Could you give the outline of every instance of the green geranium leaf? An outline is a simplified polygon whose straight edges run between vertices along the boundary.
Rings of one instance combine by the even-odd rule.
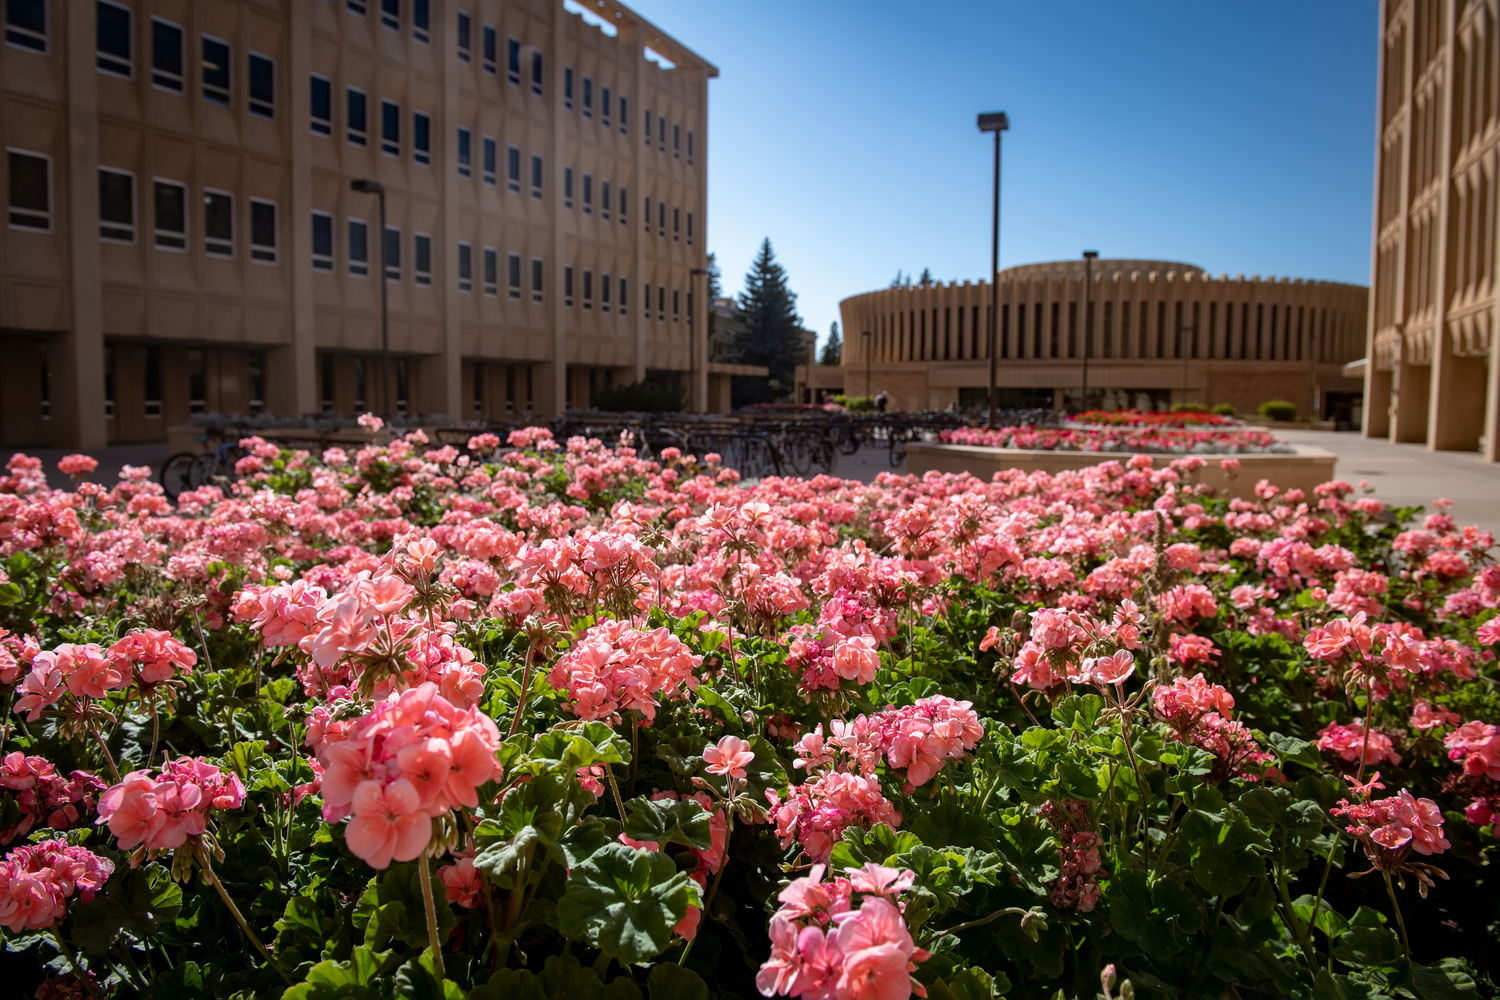
[[[677,843],[706,851],[712,846],[711,815],[698,801],[692,799],[670,800],[651,800],[639,797],[626,802],[627,817],[624,827],[625,834],[634,840],[660,844]]]
[[[90,902],[80,904],[72,909],[73,923],[72,938],[77,945],[89,954],[101,954],[110,948],[122,932],[144,942],[174,920],[182,903],[182,890],[164,869],[154,866],[148,869],[131,869],[123,873],[117,870],[103,891]]]
[[[662,952],[670,942],[672,927],[686,915],[691,896],[687,874],[678,872],[672,860],[663,854],[640,851],[618,844],[605,845],[571,873],[557,909],[558,927],[563,936],[585,939],[606,954],[627,964],[643,961]]]
[[[326,961],[318,963],[309,972],[305,981],[289,988],[283,995],[283,1000],[375,1000],[389,995],[387,984],[379,974],[386,955],[364,946],[356,948],[350,960],[344,962]]]
[[[650,1000],[709,1000],[709,990],[707,984],[697,973],[673,963],[668,962],[654,965],[647,979],[647,989]]]

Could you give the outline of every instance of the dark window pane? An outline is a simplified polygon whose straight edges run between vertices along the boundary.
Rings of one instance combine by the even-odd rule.
[[[46,34],[46,0],[6,0],[5,11],[5,40],[12,44],[44,53],[47,47]]]
[[[126,75],[132,72],[132,14],[129,9],[110,3],[96,2],[97,62],[99,68]]]
[[[186,215],[184,186],[156,181],[154,191],[156,242],[157,246],[185,249]]]
[[[382,0],[382,22],[384,26],[393,29],[400,29],[400,0]]]
[[[179,26],[153,19],[152,24],[152,82],[158,86],[178,92],[183,92],[184,57],[183,50],[183,31]]]
[[[483,50],[483,58],[486,64],[486,68],[492,71],[497,58],[497,33],[495,27],[485,24],[483,28],[482,38]]]
[[[205,36],[202,40],[202,61],[203,95],[206,100],[227,106],[230,102],[231,67],[230,68],[231,52],[229,44]]]
[[[429,0],[414,0],[413,7],[413,27],[422,33],[425,41],[425,35],[430,27],[430,9]]]
[[[460,51],[460,57],[467,61],[471,43],[471,20],[467,13],[460,11],[457,15],[457,45]]]
[[[249,60],[250,112],[267,117],[274,117],[275,94],[274,89],[274,62],[266,57],[251,53]]]
[[[101,235],[115,239],[134,239],[133,179],[130,175],[101,169],[98,176]]]
[[[227,255],[232,252],[233,230],[233,197],[227,194],[210,192],[205,195],[204,204],[204,229],[206,240],[205,249],[212,253]]]
[[[414,146],[417,151],[430,152],[430,118],[425,112],[414,112]]]
[[[333,252],[333,221],[331,215],[316,213],[312,217],[312,252],[318,256],[331,256]]]
[[[331,82],[324,78],[313,76],[310,80],[310,98],[311,116],[314,121],[330,123],[332,114],[331,107]]]
[[[363,92],[350,88],[347,93],[347,110],[346,115],[350,141],[355,144],[363,146],[366,142],[367,124],[367,97]]]
[[[275,262],[277,241],[276,226],[276,207],[273,203],[251,201],[251,231],[252,259],[269,262]]]
[[[422,273],[431,272],[431,238],[423,234],[418,234],[415,239],[415,271]]]
[[[18,210],[28,217],[38,215],[42,217],[40,225],[44,227],[49,224],[47,218],[50,212],[48,161],[42,157],[12,151],[8,153],[9,205],[11,209]],[[16,224],[17,220],[13,211],[11,221]]]
[[[351,220],[349,224],[349,247],[348,251],[351,264],[355,262],[368,263],[368,225],[361,221]]]
[[[399,279],[401,263],[401,233],[399,229],[387,227],[385,234],[385,241],[384,251],[388,278]]]

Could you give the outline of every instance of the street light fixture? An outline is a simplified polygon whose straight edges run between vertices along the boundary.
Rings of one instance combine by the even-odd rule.
[[[991,298],[988,323],[988,341],[989,363],[987,400],[988,410],[987,426],[992,429],[995,425],[996,411],[996,386],[997,364],[996,335],[998,316],[998,265],[1000,200],[1001,134],[1009,128],[1007,113],[1003,112],[980,113],[976,122],[981,132],[993,132],[995,141],[993,188],[992,242],[992,264],[989,277],[991,289]]]
[[[1084,326],[1080,400],[1079,402],[1080,410],[1087,410],[1088,372],[1088,363],[1091,350],[1091,327],[1089,315],[1089,309],[1091,297],[1091,271],[1092,263],[1098,256],[1097,250],[1087,250],[1082,253],[1085,265],[1083,326]]]
[[[351,189],[357,193],[374,194],[378,197],[380,317],[382,365],[382,406],[383,416],[390,418],[391,372],[388,327],[388,288],[386,241],[386,200],[384,185],[372,179],[362,178],[351,181]]]

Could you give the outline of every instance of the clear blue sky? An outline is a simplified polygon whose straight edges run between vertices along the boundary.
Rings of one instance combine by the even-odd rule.
[[[1012,123],[1003,143],[1001,266],[1075,256],[1087,248],[1108,256],[1180,259],[1219,272],[1318,278],[1369,284],[1378,6],[1369,0],[1026,0],[908,3],[823,0],[633,0],[632,7],[721,68],[709,89],[709,248],[717,253],[727,293],[735,294],[763,235],[771,238],[807,324],[825,337],[842,297],[885,286],[899,269],[918,274],[928,266],[938,280],[981,279],[989,261],[992,141],[975,129],[978,111],[1006,110]]]

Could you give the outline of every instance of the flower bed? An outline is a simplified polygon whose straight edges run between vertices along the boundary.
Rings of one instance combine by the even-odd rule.
[[[1099,424],[1116,426],[1186,427],[1191,426],[1239,426],[1241,421],[1207,411],[1148,411],[1132,409],[1113,410],[1089,410],[1072,417],[1072,421],[1081,424]]]
[[[1196,430],[1172,427],[1035,427],[959,428],[940,432],[939,440],[946,443],[1017,449],[1114,453],[1223,455],[1270,453],[1291,453],[1295,450],[1267,431],[1250,429],[1218,430]]]
[[[1460,996],[1491,988],[1500,740],[1493,647],[1500,638],[1500,570],[1487,559],[1492,538],[1435,513],[1416,527],[1384,522],[1382,505],[1335,481],[1308,495],[1264,485],[1255,500],[1213,500],[1147,459],[1054,476],[764,480],[747,490],[710,455],[641,462],[630,449],[528,430],[457,453],[411,434],[390,444],[310,456],[250,438],[234,492],[190,491],[172,508],[144,469],[127,469],[119,485],[49,492],[34,461],[14,458],[0,488],[0,664],[10,709],[0,770],[0,913],[14,996],[611,997],[791,996],[821,998],[1128,996]]]

